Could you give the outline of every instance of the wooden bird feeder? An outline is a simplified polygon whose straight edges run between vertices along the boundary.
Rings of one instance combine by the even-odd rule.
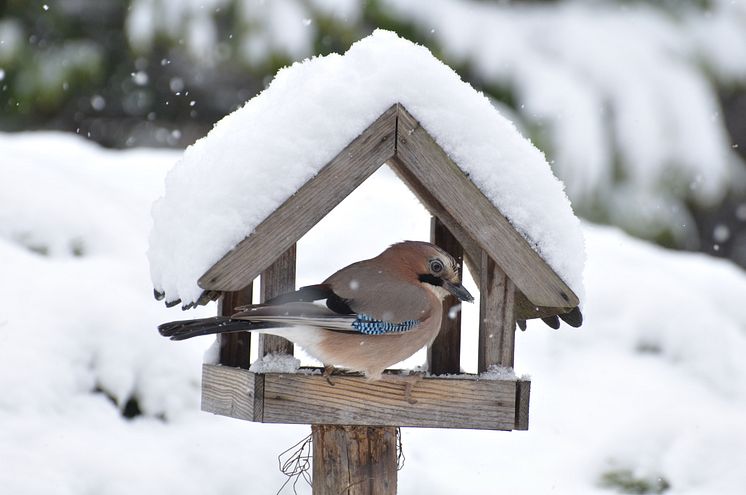
[[[512,368],[514,364],[514,339],[516,320],[551,316],[568,312],[579,305],[578,298],[400,103],[389,108],[252,232],[213,266],[198,281],[207,292],[220,293],[219,314],[229,316],[237,306],[252,303],[252,282],[261,276],[261,301],[295,289],[296,242],[384,163],[388,163],[432,214],[431,241],[470,266],[480,292],[478,371],[483,372],[494,366]],[[529,425],[530,380],[521,378],[482,379],[477,375],[461,375],[457,378],[436,376],[460,373],[460,317],[443,317],[443,328],[428,352],[428,375],[413,385],[409,402],[405,393],[405,384],[386,380],[370,382],[361,377],[339,376],[332,387],[320,373],[260,374],[249,372],[250,333],[220,335],[219,365],[203,365],[202,410],[254,422],[312,424],[314,494],[330,493],[391,494],[396,492],[396,426],[503,430],[527,430]],[[293,344],[279,337],[260,335],[258,355],[293,352]]]

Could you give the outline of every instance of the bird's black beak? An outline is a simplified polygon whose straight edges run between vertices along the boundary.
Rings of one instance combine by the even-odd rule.
[[[450,282],[444,279],[442,286],[449,292],[460,300],[467,302],[474,302],[474,297],[460,284],[455,284]]]

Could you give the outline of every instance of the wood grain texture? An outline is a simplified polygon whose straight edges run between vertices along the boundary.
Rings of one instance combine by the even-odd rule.
[[[249,332],[240,332],[236,333],[222,334],[217,336],[220,345],[219,356],[219,363],[228,366],[238,367],[248,369],[250,365],[251,335]],[[218,316],[231,316],[235,311],[236,307],[252,303],[253,291],[252,285],[249,285],[243,289],[235,292],[224,292],[218,303]]]
[[[251,233],[204,274],[198,281],[201,288],[232,291],[245,287],[274,262],[278,254],[286,251],[386,161],[394,156],[397,108],[395,104],[384,113],[301,188],[268,217]]]
[[[431,346],[427,349],[427,360],[429,372],[434,375],[449,374],[456,374],[460,372],[461,328],[461,310],[452,312],[451,308],[460,306],[461,302],[455,296],[447,296],[443,303],[441,330]],[[458,241],[438,218],[434,216],[431,220],[431,242],[440,247],[456,259],[460,270],[463,265],[463,249]]]
[[[313,495],[335,494],[348,495],[396,495],[397,486],[396,427],[386,427],[320,425],[312,425],[313,462]]]
[[[578,305],[579,301],[574,293],[515,229],[509,222],[447,155],[426,131],[403,107],[399,106],[397,125],[396,161],[407,169],[430,194],[437,198],[439,203],[450,215],[507,274],[532,303],[538,306],[556,307],[569,309]]]
[[[521,291],[516,288],[514,297],[515,315],[516,319],[528,320],[547,317],[567,313],[569,308],[561,307],[556,307],[538,306],[532,303]],[[479,290],[481,291],[480,282],[481,282],[480,263],[481,250],[476,246],[476,252],[464,249],[464,263],[468,268]]]
[[[516,324],[514,313],[514,286],[512,281],[497,265],[492,259],[489,254],[483,251],[481,257],[480,272],[481,276],[479,340],[478,355],[478,373],[484,372],[491,366],[514,367],[514,341]]]
[[[394,426],[512,430],[515,426],[516,380],[480,380],[475,377],[457,378],[425,377],[414,383],[410,395],[417,403],[411,405],[406,398],[406,377],[386,375],[384,380],[373,382],[354,376],[335,376],[333,387],[321,375],[271,373],[263,375],[263,421],[268,423]],[[251,380],[238,380],[235,373],[254,374],[249,371],[206,364],[203,366],[214,368],[203,383],[203,389],[210,388],[212,396],[229,397],[231,401],[249,402],[243,406],[230,406],[237,410],[257,410],[255,395],[245,388]],[[203,401],[203,410],[230,416],[224,400],[217,410],[208,409],[214,401]],[[218,380],[214,374],[230,375]]]
[[[433,216],[439,222],[450,232],[463,249],[463,261],[471,273],[479,290],[480,276],[480,265],[481,249],[479,245],[428,190],[403,164],[399,159],[395,156],[389,163],[396,174],[408,187],[418,199]],[[556,307],[538,306],[532,303],[520,290],[516,290],[515,300],[516,310],[516,318],[525,320],[561,314],[569,310],[565,307]]]
[[[480,277],[480,265],[481,249],[479,245],[442,205],[426,187],[420,183],[416,176],[395,156],[389,163],[394,171],[431,214],[448,229],[461,245],[464,253],[463,260],[471,273],[479,289]],[[565,307],[558,307],[538,306],[531,302],[520,290],[516,290],[515,300],[516,308],[516,318],[525,320],[550,316],[565,313],[569,309]]]
[[[260,285],[261,303],[276,296],[295,290],[296,266],[296,244],[294,244],[283,253],[262,273]],[[292,342],[278,336],[263,334],[258,334],[258,357],[264,356],[271,353],[292,355],[294,348]]]
[[[343,170],[353,170],[352,185],[363,181],[384,162],[389,159],[394,170],[433,215],[438,218],[463,246],[465,262],[478,282],[478,273],[480,245],[449,211],[455,206],[469,212],[471,207],[464,205],[452,205],[447,209],[440,200],[449,201],[450,196],[438,194],[438,199],[407,165],[416,156],[407,144],[407,138],[422,142],[418,135],[422,132],[436,154],[440,153],[440,161],[450,160],[429,135],[401,105],[391,108],[343,151],[314,178],[260,225],[255,233],[249,236],[201,277],[199,282],[202,287],[211,287],[221,290],[235,290],[245,286],[274,261],[273,256],[278,251],[256,249],[259,239],[276,227],[276,223],[288,217],[292,219],[282,232],[274,230],[275,235],[268,236],[266,244],[277,241],[281,235],[287,236],[294,233],[292,226],[297,220],[299,230],[303,230],[298,238],[329,211],[314,215],[307,210],[317,204],[312,196],[323,186],[324,177],[331,177],[335,183],[349,174]],[[577,304],[575,295],[567,292],[570,301],[557,306],[543,304],[533,301],[522,293],[519,286],[516,296],[516,317],[522,319],[540,318],[566,312]],[[332,208],[355,187],[335,190],[333,186],[324,196],[325,200],[332,198],[327,204]],[[391,133],[396,131],[398,125],[407,136],[402,139],[391,139]],[[295,236],[291,235],[282,243],[286,250]],[[357,163],[363,164],[364,171],[356,171]],[[244,265],[243,260],[247,256],[252,259],[250,263]],[[227,279],[231,279],[229,284],[222,283]],[[261,268],[252,268],[259,265],[266,265]],[[370,151],[373,156],[364,156]],[[240,268],[240,274],[233,269]],[[521,238],[516,241],[520,245]],[[402,152],[398,149],[401,144]]]
[[[203,365],[202,374],[202,410],[216,414],[251,421],[262,421],[263,384],[265,376],[252,373],[242,369],[228,366]]]
[[[517,388],[516,397],[516,420],[515,429],[524,431],[529,429],[529,416],[530,394],[530,388],[531,384],[530,380],[524,379],[519,379],[516,383]]]
[[[456,239],[461,245],[464,252],[465,259],[471,256],[478,260],[481,249],[478,244],[441,203],[418,179],[396,155],[389,163],[396,174],[432,215],[440,221],[444,226]]]
[[[464,253],[463,260],[479,290],[480,274],[480,263],[481,249],[475,240],[470,237],[455,221],[452,217],[437,207],[433,208],[429,205],[433,200],[426,199],[424,194],[415,192],[415,189],[420,190],[422,186],[415,188],[410,185],[410,188],[430,212],[451,232],[457,232],[454,236],[462,246]],[[528,320],[567,313],[569,308],[563,307],[538,306],[530,301],[520,290],[516,289],[515,294],[515,319]],[[404,180],[404,174],[400,173],[399,176]]]

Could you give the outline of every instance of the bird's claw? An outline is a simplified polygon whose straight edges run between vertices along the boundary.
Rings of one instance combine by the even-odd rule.
[[[327,383],[331,386],[335,386],[336,385],[334,381],[332,379],[332,375],[335,371],[336,369],[334,366],[330,365],[325,365],[323,375],[326,379]]]
[[[406,384],[405,382],[405,399],[408,403],[412,405],[417,404],[418,401],[412,397],[412,393],[414,385],[415,384],[411,382],[407,382]]]

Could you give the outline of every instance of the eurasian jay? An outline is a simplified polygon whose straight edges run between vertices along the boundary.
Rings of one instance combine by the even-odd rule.
[[[230,317],[217,317],[166,323],[159,326],[160,333],[176,341],[201,335],[245,331],[253,331],[281,336],[297,344],[330,369],[338,367],[363,373],[370,380],[378,380],[386,368],[409,357],[422,348],[431,344],[440,330],[443,300],[449,293],[463,301],[473,302],[473,297],[461,284],[457,262],[447,253],[433,244],[415,241],[406,241],[393,245],[374,258],[357,262],[339,270],[320,284],[308,286],[274,298],[262,304],[242,307]]]

